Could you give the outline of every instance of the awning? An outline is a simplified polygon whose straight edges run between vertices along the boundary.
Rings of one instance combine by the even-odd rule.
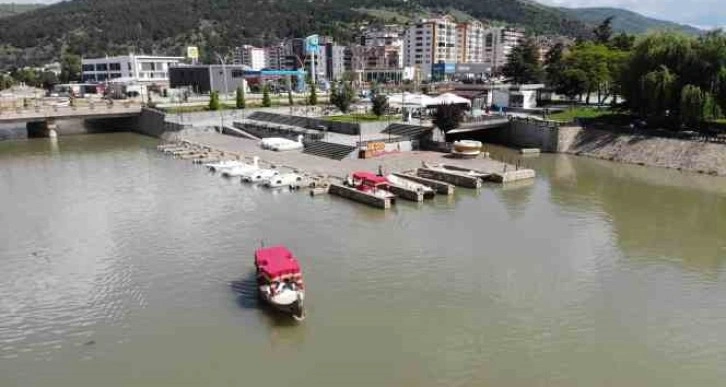
[[[291,252],[285,246],[275,246],[271,247],[258,249],[255,254],[255,261],[256,265],[261,272],[269,278],[273,278],[287,275],[300,274],[300,268],[299,264]]]
[[[438,105],[461,104],[471,105],[471,101],[467,99],[452,93],[444,93],[434,98],[435,103],[433,104]]]

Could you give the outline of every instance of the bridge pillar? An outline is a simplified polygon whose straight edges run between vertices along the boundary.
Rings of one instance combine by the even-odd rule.
[[[55,138],[57,137],[57,127],[56,120],[52,118],[48,118],[44,121],[34,121],[26,123],[26,128],[29,138],[42,138],[46,137]]]

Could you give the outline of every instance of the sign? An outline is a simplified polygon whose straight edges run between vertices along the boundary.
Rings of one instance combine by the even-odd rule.
[[[198,47],[194,46],[188,46],[187,49],[187,58],[196,60],[199,56],[199,52]]]
[[[367,150],[370,151],[377,152],[381,152],[385,150],[385,143],[383,142],[368,142],[366,146]]]
[[[305,38],[305,49],[306,53],[311,53],[315,52],[316,54],[319,50],[319,37],[316,33],[315,35],[311,35]]]

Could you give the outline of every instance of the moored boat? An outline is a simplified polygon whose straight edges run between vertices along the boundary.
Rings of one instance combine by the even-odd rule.
[[[263,247],[255,251],[255,261],[258,290],[260,297],[278,311],[289,314],[298,321],[304,319],[304,286],[301,267],[292,252],[283,246],[275,246],[271,247]]]
[[[209,168],[211,171],[216,172],[222,171],[223,170],[246,164],[244,162],[236,160],[222,160],[222,161],[211,163],[205,164],[205,167]]]
[[[303,182],[303,176],[296,173],[286,173],[284,174],[280,174],[272,177],[263,182],[263,186],[270,188],[288,187],[293,188],[297,188],[301,186]]]
[[[277,151],[285,151],[298,150],[303,149],[303,135],[298,135],[297,141],[290,140],[285,138],[265,138],[260,141],[260,145],[263,149],[267,149]]]
[[[255,170],[252,170],[243,174],[241,180],[244,182],[251,183],[262,182],[269,179],[279,175],[280,174],[278,170],[270,169],[259,169]]]
[[[388,198],[395,202],[396,195],[387,190],[387,188],[390,183],[386,177],[377,175],[373,173],[364,171],[360,171],[358,172],[354,172],[348,179],[346,185],[356,188],[357,190],[383,198]]]
[[[225,177],[238,177],[250,173],[250,174],[260,169],[259,166],[259,157],[255,156],[253,159],[253,163],[251,164],[242,163],[241,165],[237,165],[229,168],[227,168],[222,171],[222,175]]]

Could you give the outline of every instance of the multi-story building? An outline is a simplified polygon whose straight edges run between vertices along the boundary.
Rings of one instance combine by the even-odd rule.
[[[476,21],[471,21],[466,23],[462,23],[457,26],[457,38],[458,60],[459,63],[484,63],[484,33],[485,29],[483,23]]]
[[[484,63],[488,64],[492,69],[493,73],[500,71],[503,66],[507,63],[510,54],[513,48],[519,46],[524,39],[524,33],[522,30],[506,27],[493,27],[484,31]]]
[[[345,58],[347,47],[338,45],[332,42],[329,42],[324,45],[326,64],[326,76],[328,80],[336,80],[341,78],[346,70],[345,63]]]
[[[407,66],[412,66],[417,68],[425,78],[430,78],[434,63],[447,63],[452,64],[456,63],[459,57],[457,47],[457,25],[455,20],[449,15],[432,19],[423,19],[409,27],[405,33],[404,64]]]
[[[267,66],[267,56],[265,48],[260,48],[249,45],[243,45],[235,48],[233,63],[239,65],[245,65],[255,70],[261,70]]]
[[[184,58],[183,57],[161,56],[151,56],[130,54],[127,56],[122,56],[98,58],[86,58],[82,59],[82,78],[83,82],[103,82],[114,79],[122,79],[130,83],[135,82],[149,84],[168,85],[169,81],[169,68],[174,66],[181,62]]]

